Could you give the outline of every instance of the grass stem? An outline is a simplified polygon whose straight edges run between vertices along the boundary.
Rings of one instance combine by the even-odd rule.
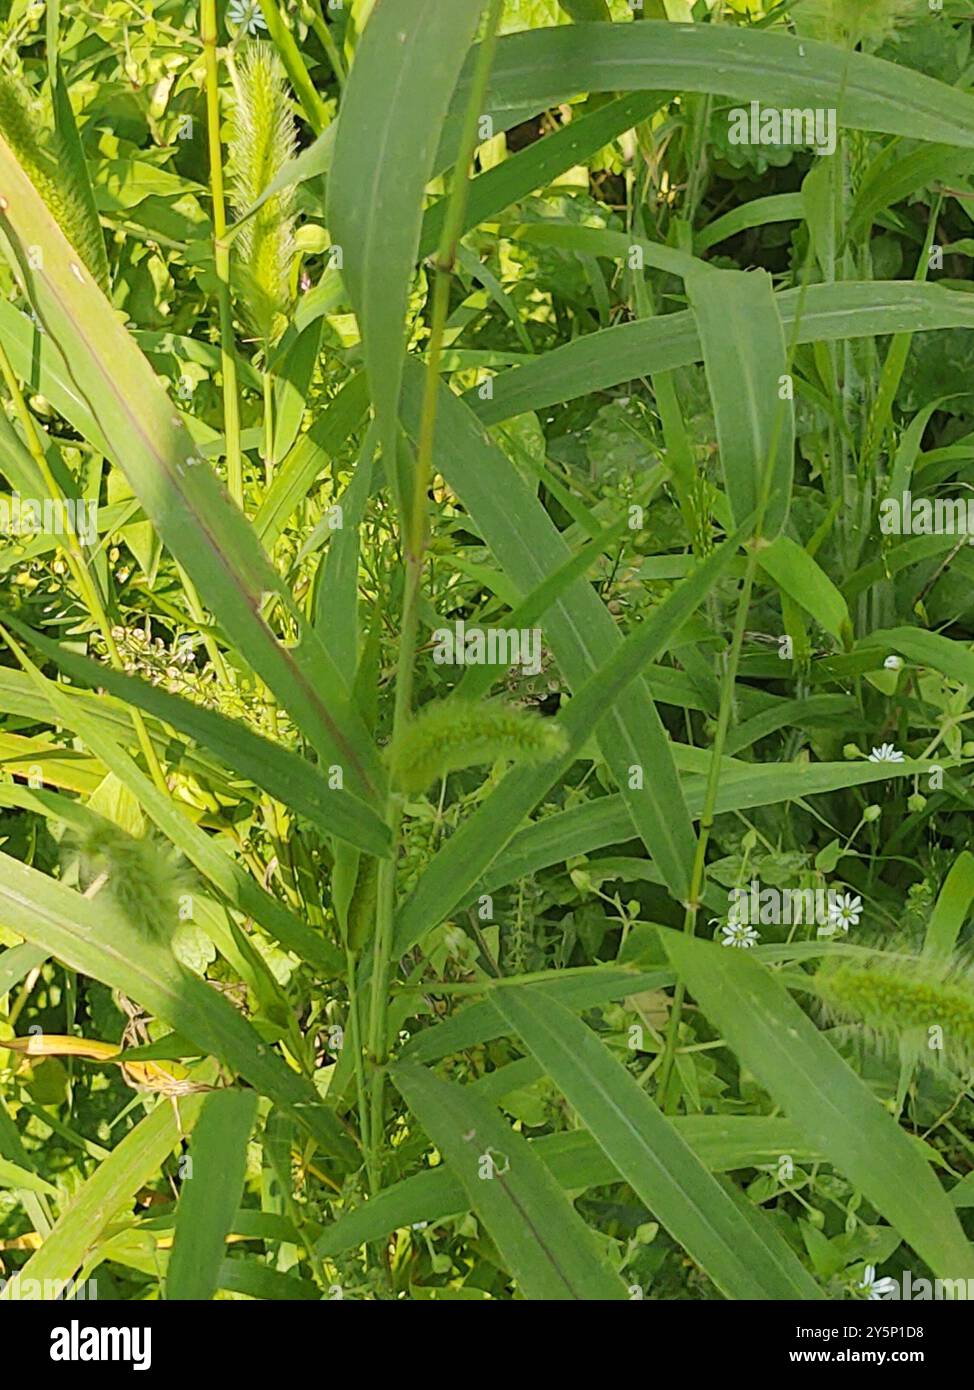
[[[224,427],[227,467],[227,483],[230,496],[243,509],[243,475],[236,357],[230,288],[230,246],[226,238],[227,229],[219,103],[218,32],[215,0],[201,0],[201,35],[204,48],[208,144],[209,149],[214,259],[218,285]]]

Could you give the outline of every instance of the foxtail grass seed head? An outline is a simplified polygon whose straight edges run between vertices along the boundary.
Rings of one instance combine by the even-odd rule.
[[[557,757],[566,750],[567,740],[563,730],[551,721],[504,704],[468,702],[457,700],[431,704],[407,727],[393,761],[392,776],[397,789],[418,794],[448,772],[502,760],[526,763],[541,763]]]
[[[879,44],[892,35],[899,26],[918,18],[930,16],[930,0],[805,0],[800,9],[802,29],[810,37],[848,44],[856,44],[864,41],[874,45]]]
[[[180,900],[193,886],[193,875],[175,849],[153,830],[136,838],[109,821],[90,830],[74,835],[70,842],[80,855],[83,886],[89,886],[104,874],[105,882],[102,891],[107,892],[122,914],[138,930],[154,938],[166,938],[178,924]]]
[[[249,42],[233,72],[234,98],[229,145],[229,175],[235,216],[241,217],[257,200],[297,150],[297,132],[283,66],[274,48],[268,42]],[[283,329],[290,298],[290,282],[295,253],[293,186],[271,196],[244,225],[235,240],[236,262],[244,288],[244,296],[249,319],[265,343],[273,342]]]
[[[858,1025],[872,1044],[882,1050],[904,1046],[918,1059],[935,1065],[943,1059],[956,1070],[968,1070],[974,1063],[974,975],[971,970],[955,961],[879,952],[862,958],[828,960],[815,976],[815,988],[830,1021]]]
[[[108,274],[103,233],[85,195],[76,166],[59,135],[45,118],[39,102],[20,71],[0,63],[0,131],[61,229],[102,289],[108,289]]]

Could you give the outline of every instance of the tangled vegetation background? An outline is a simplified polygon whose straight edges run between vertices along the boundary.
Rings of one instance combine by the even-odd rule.
[[[967,2],[918,0],[486,0],[4,0],[0,70],[0,522],[0,1299],[43,1295],[60,1281],[95,1279],[101,1299],[848,1299],[876,1297],[901,1277],[972,1278],[974,991],[969,965],[974,566],[963,521],[974,472],[971,16]],[[804,140],[782,138],[781,110],[814,118]]]

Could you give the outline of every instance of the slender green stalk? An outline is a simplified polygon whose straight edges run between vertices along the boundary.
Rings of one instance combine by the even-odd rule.
[[[321,134],[328,122],[327,110],[315,88],[294,37],[284,18],[276,0],[260,0],[261,10],[267,24],[268,32],[278,51],[305,118],[316,136]]]
[[[372,1160],[373,1152],[370,1135],[369,1096],[365,1075],[358,981],[358,959],[356,954],[346,945],[346,967],[348,996],[349,1040],[353,1054],[359,1115],[361,1145],[368,1162]],[[370,1187],[378,1187],[378,1174],[369,1173]]]
[[[690,894],[685,907],[684,930],[689,934],[694,934],[706,878],[706,857],[714,822],[722,759],[733,708],[736,679],[757,568],[757,545],[752,541],[749,551],[744,579],[740,593],[730,651],[728,655],[705,795],[691,877]],[[667,1111],[673,1108],[668,1101],[669,1081],[675,1058],[685,992],[685,985],[680,980],[675,989],[666,1034],[658,1091],[661,1106]]]
[[[880,375],[879,385],[874,405],[866,426],[865,437],[860,457],[860,473],[865,477],[870,477],[878,461],[882,443],[892,422],[894,404],[913,339],[913,333],[903,333],[892,337]],[[939,194],[935,199],[928,220],[927,230],[914,275],[914,282],[923,283],[927,278],[931,250],[936,232],[936,227],[943,201],[943,195]]]
[[[342,56],[330,27],[325,20],[321,9],[320,0],[310,0],[309,10],[311,26],[318,37],[333,69],[339,88],[343,90],[347,77],[347,72]]]
[[[270,487],[273,480],[275,463],[274,458],[273,378],[269,370],[265,369],[262,373],[263,401],[264,405],[263,420],[265,477],[266,486]]]
[[[211,632],[207,630],[206,616],[195,586],[183,567],[177,563],[177,569],[188,609],[202,636],[205,649],[221,685],[229,689],[232,685],[231,676],[218,646]]]
[[[219,104],[219,73],[218,69],[216,0],[201,0],[201,30],[205,61],[207,121],[215,269],[219,285],[218,294],[221,343],[221,362],[228,489],[233,500],[243,509],[243,476],[236,359],[230,291],[230,245],[226,238],[227,230]]]
[[[411,715],[413,679],[420,609],[422,574],[429,534],[427,496],[433,473],[434,440],[443,343],[448,316],[450,288],[469,190],[469,173],[477,146],[478,126],[497,42],[503,0],[490,0],[485,35],[479,48],[446,215],[435,264],[430,333],[412,495],[403,520],[405,582],[393,717],[392,747],[395,752]],[[384,1068],[389,1048],[388,1023],[390,973],[394,925],[395,877],[402,823],[402,797],[392,792],[387,801],[387,818],[395,851],[379,868],[367,1049],[374,1067],[370,1132],[372,1148],[370,1168],[379,1178],[381,1145],[384,1128]]]

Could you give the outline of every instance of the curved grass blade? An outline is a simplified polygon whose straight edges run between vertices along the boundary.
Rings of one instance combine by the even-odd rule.
[[[969,915],[974,898],[974,855],[965,849],[955,859],[944,881],[927,924],[923,948],[923,955],[949,957],[955,949],[961,930]]]
[[[344,681],[297,607],[240,512],[231,504],[215,474],[203,461],[149,365],[73,251],[4,141],[0,138],[0,222],[10,257],[48,339],[58,347],[75,391],[96,421],[113,460],[121,467],[166,545],[181,563],[244,658],[263,678],[329,763],[337,759],[360,789],[371,797],[384,783],[377,753],[349,699]],[[298,641],[290,647],[281,641],[266,617],[269,602],[277,604]]]
[[[733,951],[669,931],[661,931],[664,947],[683,981],[739,1058],[816,1148],[854,1184],[932,1269],[941,1278],[974,1277],[974,1253],[949,1200],[929,1166],[878,1099],[832,1047],[768,969],[741,951]]]
[[[896,652],[917,665],[930,667],[948,677],[974,689],[974,653],[964,644],[938,634],[914,628],[900,627],[873,631],[858,644],[860,649],[871,649],[875,647]]]
[[[974,147],[974,96],[901,65],[825,43],[731,24],[681,24],[642,19],[638,24],[577,24],[511,34],[500,39],[485,108],[501,121],[507,111],[521,110],[530,103],[537,112],[585,92],[653,91],[710,93],[769,106],[835,108],[841,126],[970,148]],[[470,60],[454,94],[447,134],[452,136],[469,93],[472,66]]]
[[[158,1170],[195,1123],[204,1098],[200,1093],[179,1097],[178,1112],[168,1100],[161,1100],[113,1149],[78,1192],[41,1246],[0,1292],[0,1300],[18,1298],[28,1281],[70,1281],[87,1259],[103,1231]]]
[[[801,221],[804,217],[804,204],[800,193],[789,193],[772,195],[751,200],[733,209],[708,224],[697,233],[694,240],[694,251],[699,257],[721,242],[746,230],[784,221]]]
[[[121,674],[81,656],[8,618],[8,623],[71,677],[95,688],[100,687],[177,728],[220,757],[227,766],[327,832],[374,855],[385,858],[389,850],[389,831],[374,811],[339,787],[333,788],[309,762],[286,748],[273,743],[243,724],[134,677]]]
[[[599,330],[553,350],[540,359],[506,371],[494,379],[492,399],[482,400],[475,389],[466,399],[481,420],[490,424],[644,377],[702,360],[702,350],[692,313],[683,311]],[[780,293],[774,298],[785,333],[799,344],[930,331],[947,328],[974,327],[974,306],[969,295],[936,285],[909,281],[842,282],[837,284],[819,284]]]
[[[568,169],[589,159],[625,131],[649,119],[662,99],[650,93],[637,93],[620,97],[585,115],[575,115],[568,124],[526,147],[470,182],[462,232],[467,233],[488,218],[537,190],[545,188]],[[448,200],[443,198],[429,208],[424,217],[418,251],[421,259],[433,253],[439,246]]]
[[[873,222],[881,211],[907,198],[913,193],[938,181],[951,181],[964,178],[970,171],[970,159],[963,150],[949,145],[924,145],[904,155],[900,141],[894,141],[881,152],[866,171],[857,190],[847,225],[847,237],[853,242],[869,236]]]
[[[322,1104],[313,1086],[283,1063],[228,1000],[181,967],[163,941],[141,936],[109,902],[88,899],[6,855],[0,853],[0,921],[68,966],[123,992],[201,1048],[201,1053],[216,1056],[298,1120],[329,1154],[353,1161],[354,1149],[332,1112]]]
[[[490,892],[572,857],[633,840],[633,822],[622,796],[610,795],[546,818],[519,831],[471,895],[460,902],[461,907],[483,892]],[[723,773],[717,797],[716,814],[790,802],[851,787],[874,785],[893,778],[912,778],[929,772],[929,762],[909,760],[897,764],[855,763],[790,763],[755,766],[743,772]],[[702,813],[706,780],[698,773],[686,778],[685,793],[688,809],[695,818]]]
[[[546,1003],[552,1001],[577,1011],[654,990],[670,987],[676,981],[673,972],[667,969],[642,972],[629,967],[604,964],[596,967],[562,970],[548,978],[537,980],[537,986]],[[491,1041],[505,1034],[505,1021],[493,1006],[488,992],[487,998],[471,1004],[439,1022],[435,1028],[426,1029],[409,1039],[400,1055],[404,1060],[426,1063],[459,1053],[484,1041]]]
[[[852,628],[851,619],[845,599],[813,557],[788,536],[779,535],[771,545],[760,549],[757,556],[758,563],[783,593],[803,608],[828,632],[847,648],[852,646]]]
[[[533,1300],[625,1300],[626,1288],[608,1266],[594,1236],[576,1212],[553,1177],[522,1136],[513,1131],[498,1111],[463,1087],[442,1081],[421,1067],[403,1063],[390,1068],[392,1079],[440,1152],[491,1235],[502,1258],[525,1298]]]
[[[764,1299],[819,1298],[820,1290],[766,1218],[760,1218],[768,1227],[764,1242],[757,1237],[726,1192],[629,1072],[611,1055],[590,1028],[567,1009],[538,994],[532,987],[500,987],[491,990],[491,1000],[554,1082],[613,1165],[672,1236],[703,1269],[727,1297]]]
[[[30,1171],[0,1156],[0,1187],[10,1189],[26,1191],[36,1195],[57,1197],[58,1193],[56,1188]]]
[[[386,0],[373,11],[357,47],[339,115],[327,196],[327,219],[333,243],[342,248],[344,277],[362,333],[363,349],[386,460],[396,457],[397,418],[403,366],[408,295],[419,244],[425,186],[431,177],[443,123],[466,53],[474,39],[484,0]]]
[[[687,272],[687,289],[700,336],[705,371],[715,414],[720,457],[725,487],[735,525],[741,525],[746,516],[759,516],[759,536],[771,540],[783,530],[789,511],[794,463],[795,434],[793,392],[784,390],[790,382],[786,344],[770,275],[763,271],[748,272],[705,268]],[[736,348],[728,352],[728,335]]]
[[[47,958],[47,953],[40,948],[33,946],[28,943],[22,943],[4,950],[0,956],[0,1000],[33,970],[43,964]]]
[[[695,275],[713,273],[706,264],[690,254],[642,237],[601,228],[551,220],[522,224],[517,229],[516,238],[537,245],[554,247],[575,252],[582,256],[601,256],[624,264],[634,248],[643,251],[643,264],[688,280]]]
[[[166,1297],[171,1300],[210,1300],[218,1288],[227,1235],[231,1232],[245,1179],[247,1143],[258,1110],[256,1092],[227,1089],[206,1096],[190,1144],[190,1167],[182,1180],[175,1218],[174,1241],[167,1268]]]

